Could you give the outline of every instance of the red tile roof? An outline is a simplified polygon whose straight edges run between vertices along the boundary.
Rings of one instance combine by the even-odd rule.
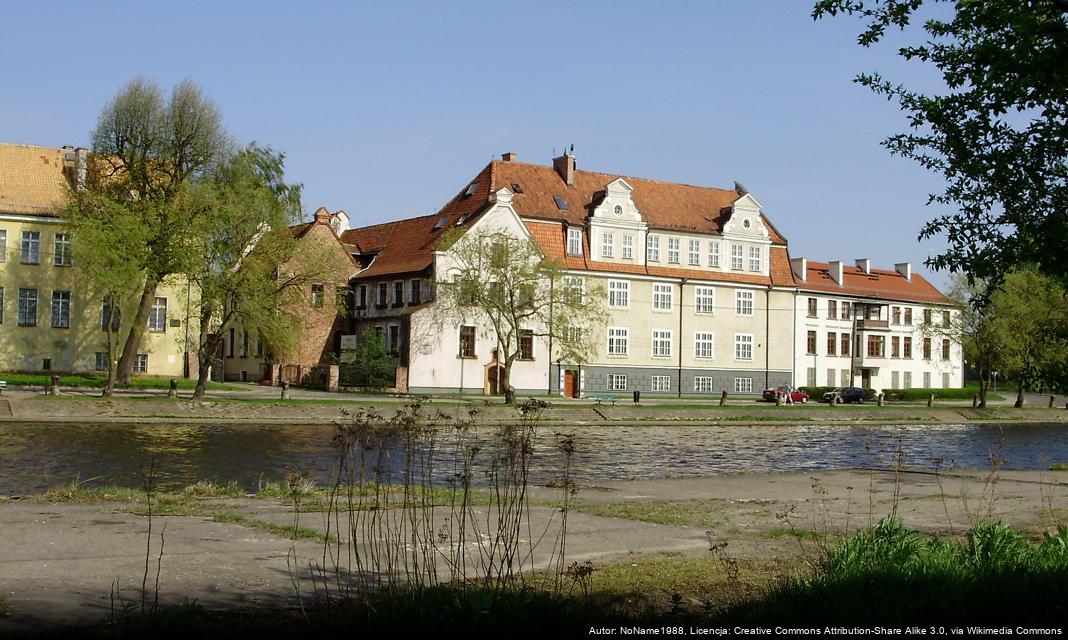
[[[896,270],[871,269],[871,274],[866,274],[860,267],[843,265],[843,285],[839,286],[830,275],[830,265],[826,263],[807,261],[805,283],[798,279],[796,283],[801,291],[814,291],[824,293],[837,293],[869,298],[945,304],[955,304],[914,270],[909,281]]]
[[[423,271],[430,267],[435,246],[442,234],[460,224],[469,224],[488,208],[491,194],[506,186],[515,193],[512,204],[522,218],[582,224],[601,198],[607,185],[622,176],[575,170],[573,187],[569,187],[552,166],[496,160],[489,164],[451,200],[435,214],[349,230],[342,234],[342,241],[358,248],[359,253],[376,255],[369,267],[357,277],[368,278]],[[737,191],[672,183],[640,178],[623,177],[634,189],[632,198],[650,228],[719,235],[731,206],[740,196]],[[581,265],[568,265],[580,269],[627,272],[666,276],[791,285],[793,281],[785,246],[772,249],[772,277],[659,267],[633,267],[629,265],[581,261]],[[528,227],[547,254],[562,257],[564,226],[530,223]],[[786,241],[764,217],[774,244],[785,245]],[[556,204],[555,195],[567,202],[567,210],[561,210]],[[475,185],[472,194],[466,195],[470,185]]]

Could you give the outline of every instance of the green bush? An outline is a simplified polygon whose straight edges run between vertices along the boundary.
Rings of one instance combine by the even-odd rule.
[[[970,388],[911,388],[909,389],[884,389],[884,396],[885,400],[902,401],[926,401],[931,393],[936,399],[951,400],[971,400],[974,393],[978,393],[978,389]]]
[[[822,401],[823,395],[828,392],[833,391],[841,387],[835,386],[815,386],[811,387],[799,387],[799,389],[809,394],[810,399],[814,401]],[[875,400],[875,389],[864,389],[866,400]]]

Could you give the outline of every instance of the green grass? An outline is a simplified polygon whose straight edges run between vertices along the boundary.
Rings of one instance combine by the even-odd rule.
[[[1068,471],[1068,463],[1054,463],[1050,465],[1050,471]]]
[[[0,373],[0,378],[6,381],[10,386],[44,386],[50,384],[51,374]],[[60,379],[60,385],[66,387],[77,387],[102,388],[106,382],[106,376],[78,374],[61,374]],[[121,389],[169,389],[171,377],[153,376],[134,376],[129,385],[116,385]],[[241,391],[246,390],[243,386],[213,382],[208,382],[207,389],[212,390]],[[193,390],[196,386],[196,380],[178,378],[178,388],[182,390]]]
[[[233,524],[259,529],[288,539],[301,540],[308,540],[327,543],[333,543],[337,541],[333,536],[329,536],[314,529],[290,525],[280,525],[262,520],[252,519],[239,514],[220,511],[213,514],[213,519],[218,522]]]
[[[0,617],[8,615],[10,611],[10,608],[5,599],[0,595]]]
[[[575,511],[597,516],[628,519],[657,524],[702,528],[710,528],[724,523],[726,519],[724,512],[724,500],[686,500],[684,501],[652,502],[596,503],[574,502],[570,508]]]

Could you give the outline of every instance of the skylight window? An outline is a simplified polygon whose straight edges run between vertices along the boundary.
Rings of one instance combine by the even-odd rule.
[[[512,183],[512,189],[513,193],[518,194],[524,193],[523,192],[523,188],[517,183]]]
[[[447,215],[442,215],[437,221],[432,230],[436,231],[442,228],[445,224],[447,220]]]
[[[464,193],[464,197],[468,197],[474,194],[478,187],[478,183],[476,182],[470,184]]]
[[[464,224],[467,220],[469,216],[468,214],[464,214],[462,215],[461,215],[456,224],[456,226],[460,226]]]
[[[566,200],[561,196],[554,196],[554,200],[557,207],[561,210],[568,210],[568,206]]]

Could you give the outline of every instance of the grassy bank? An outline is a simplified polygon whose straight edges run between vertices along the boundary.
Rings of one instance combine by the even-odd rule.
[[[4,380],[11,386],[27,386],[42,387],[51,383],[51,376],[47,374],[0,373],[0,380]],[[171,378],[158,376],[133,376],[129,385],[118,384],[116,388],[125,389],[165,390],[169,388]],[[60,376],[60,387],[103,388],[106,382],[106,376],[64,374]],[[208,382],[207,389],[212,390],[239,391],[243,390],[243,386],[213,382]],[[182,390],[193,390],[196,386],[196,380],[178,378],[178,388]]]

